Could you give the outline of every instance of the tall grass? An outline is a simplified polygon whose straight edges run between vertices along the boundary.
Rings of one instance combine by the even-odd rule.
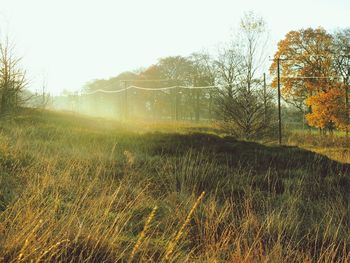
[[[331,135],[324,135],[314,134],[307,132],[291,132],[287,133],[287,144],[302,146],[302,147],[327,156],[332,159],[345,163],[350,163],[350,137],[344,134],[341,136],[337,134]]]
[[[347,262],[349,258],[350,208],[347,204],[350,184],[349,166],[332,161],[327,158],[298,148],[267,146],[202,133],[190,134],[187,127],[179,133],[172,133],[170,126],[157,126],[136,132],[133,124],[106,123],[102,120],[68,116],[60,114],[31,112],[0,123],[0,259],[5,262],[224,262]]]

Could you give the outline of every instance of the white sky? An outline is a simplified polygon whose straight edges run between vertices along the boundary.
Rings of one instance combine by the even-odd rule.
[[[108,78],[117,75],[123,71],[130,70],[156,63],[158,58],[171,55],[186,55],[204,48],[212,49],[219,43],[228,40],[232,34],[232,28],[236,27],[245,11],[253,11],[265,18],[271,33],[271,51],[275,50],[277,42],[289,31],[309,27],[321,26],[329,30],[344,27],[350,27],[350,0],[295,0],[291,1],[273,0],[82,0],[0,0],[0,34],[8,33],[16,45],[18,54],[24,57],[23,63],[28,72],[32,90],[40,89],[44,74],[46,75],[49,91],[56,95],[65,89],[72,90],[80,89],[85,82],[98,78]]]

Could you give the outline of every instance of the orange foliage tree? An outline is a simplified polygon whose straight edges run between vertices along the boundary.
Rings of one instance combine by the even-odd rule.
[[[277,87],[277,74],[275,73],[277,68],[277,59],[280,58],[282,93],[285,100],[304,111],[305,106],[308,106],[307,120],[309,125],[323,129],[341,128],[345,127],[344,118],[340,117],[342,115],[344,103],[344,95],[338,79],[337,71],[335,70],[333,61],[334,57],[332,52],[333,44],[333,37],[322,28],[314,29],[310,28],[289,32],[284,39],[279,42],[277,51],[274,56],[274,60],[270,68],[271,73],[275,75],[272,86]]]
[[[319,128],[325,131],[328,130],[331,132],[336,128],[341,129],[346,129],[346,108],[343,102],[344,94],[343,90],[339,88],[334,88],[326,92],[323,91],[318,93],[317,95],[311,96],[306,100],[307,105],[312,106],[312,113],[308,113],[306,116],[307,121],[311,126]]]

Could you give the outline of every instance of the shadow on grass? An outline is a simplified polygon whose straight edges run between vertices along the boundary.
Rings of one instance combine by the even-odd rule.
[[[281,195],[287,191],[287,195],[300,191],[305,199],[332,199],[339,195],[345,200],[349,198],[350,178],[350,165],[334,161],[325,156],[296,147],[288,146],[268,146],[254,142],[238,141],[231,137],[221,137],[214,135],[200,133],[184,134],[149,133],[142,135],[136,135],[133,139],[133,147],[129,151],[135,151],[138,146],[143,145],[141,151],[149,158],[159,157],[167,159],[171,159],[170,163],[174,163],[173,167],[166,177],[176,177],[176,191],[180,191],[184,187],[189,191],[193,190],[198,193],[205,191],[219,194],[224,199],[230,196],[235,198],[242,197],[249,187],[260,192]],[[168,181],[163,184],[159,184],[160,192],[168,187]],[[205,168],[208,162],[213,164],[210,169]],[[158,177],[157,182],[163,179]],[[190,151],[192,156],[187,156]]]
[[[319,176],[327,176],[327,174],[337,172],[342,175],[348,175],[350,170],[350,165],[337,162],[332,160],[325,156],[294,146],[269,146],[255,142],[241,141],[231,137],[220,137],[215,135],[202,133],[182,134],[170,133],[150,133],[139,135],[133,138],[141,144],[141,141],[147,142],[147,146],[145,150],[151,155],[174,156],[181,156],[190,150],[201,152],[221,162],[229,163],[232,167],[238,164],[245,164],[257,171],[265,171],[272,168],[282,171],[288,169],[313,169],[319,173]]]

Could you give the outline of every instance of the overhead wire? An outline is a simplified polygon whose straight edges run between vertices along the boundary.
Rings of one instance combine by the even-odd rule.
[[[90,92],[84,93],[81,95],[91,95],[99,92],[104,93],[118,93],[123,92],[130,89],[134,89],[150,91],[161,91],[175,89],[210,89],[222,87],[226,87],[231,85],[233,84],[228,84],[226,85],[221,85],[201,86],[173,86],[158,88],[149,88],[132,85],[122,89],[114,90],[97,89],[97,90]]]
[[[109,94],[120,93],[130,89],[144,90],[147,91],[162,91],[174,89],[210,89],[227,87],[231,85],[233,85],[233,83],[229,83],[231,84],[221,85],[200,86],[173,86],[157,88],[149,88],[132,85],[122,89],[114,90],[106,90],[105,88],[113,86],[111,85],[106,86],[102,89],[98,89],[90,92],[86,92],[80,95],[90,95],[98,93],[105,93]],[[281,79],[336,79],[336,77],[332,77],[324,76],[326,77],[308,76],[299,76],[301,77],[295,76],[297,77],[281,77]]]

